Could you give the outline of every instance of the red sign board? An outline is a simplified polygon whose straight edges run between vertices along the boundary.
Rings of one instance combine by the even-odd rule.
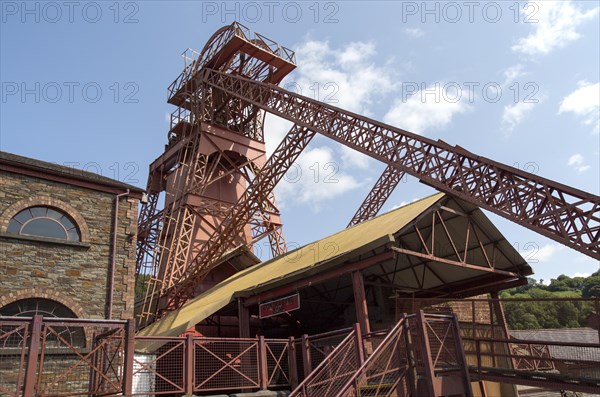
[[[269,302],[260,304],[259,309],[259,317],[261,319],[270,317],[296,310],[300,308],[300,300],[299,295],[297,292],[296,294],[276,300]]]

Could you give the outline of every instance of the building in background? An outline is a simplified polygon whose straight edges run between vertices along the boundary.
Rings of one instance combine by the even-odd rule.
[[[135,247],[137,228],[138,203],[143,197],[143,189],[92,173],[8,153],[0,152],[0,261],[0,316],[31,316],[35,314],[54,317],[93,318],[131,318],[133,314],[135,267]]]

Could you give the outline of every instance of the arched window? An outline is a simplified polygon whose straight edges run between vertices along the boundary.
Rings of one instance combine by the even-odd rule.
[[[8,233],[32,236],[45,237],[64,240],[77,241],[81,240],[79,229],[73,220],[65,213],[57,209],[44,206],[34,206],[21,211],[10,220],[7,230]]]
[[[41,315],[45,317],[66,318],[77,318],[74,312],[67,307],[58,302],[52,300],[39,298],[30,298],[16,301],[0,308],[0,316],[32,317],[35,315]],[[46,345],[50,347],[65,347],[67,343],[73,346],[85,346],[85,334],[83,328],[70,326],[59,326],[51,325],[52,330],[46,336]],[[16,347],[20,345],[25,338],[14,338],[4,343],[5,347]]]

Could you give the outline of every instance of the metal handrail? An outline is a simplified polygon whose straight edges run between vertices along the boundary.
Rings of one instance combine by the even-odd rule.
[[[375,350],[369,357],[359,368],[356,372],[354,376],[343,386],[341,390],[336,397],[343,396],[356,381],[358,377],[362,375],[369,366],[378,359],[382,352],[388,349],[389,347],[390,340],[397,336],[396,334],[399,332],[401,333],[403,329],[406,322],[407,316],[402,316],[402,317],[393,328],[392,328],[384,339]]]
[[[314,379],[324,368],[330,364],[331,358],[336,356],[336,355],[341,349],[345,348],[345,344],[347,343],[356,337],[356,331],[351,331],[334,349],[309,375],[299,384],[295,390],[293,390],[289,397],[297,397],[300,392],[305,393],[306,387],[310,381]],[[329,332],[327,334],[331,334],[334,332]]]

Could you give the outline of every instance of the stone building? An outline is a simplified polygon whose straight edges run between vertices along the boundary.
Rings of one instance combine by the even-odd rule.
[[[135,268],[136,264],[135,251],[138,205],[143,196],[143,189],[95,174],[0,151],[0,315],[13,315],[30,316],[34,314],[59,317],[131,319],[133,312]]]

